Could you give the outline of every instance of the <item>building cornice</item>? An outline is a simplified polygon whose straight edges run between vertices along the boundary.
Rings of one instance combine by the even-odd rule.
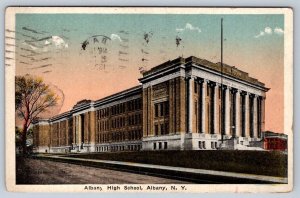
[[[180,57],[171,61],[168,61],[164,63],[150,69],[150,70],[143,73],[143,77],[138,80],[142,83],[144,83],[150,81],[151,79],[159,77],[159,76],[164,74],[168,71],[174,71],[179,68],[185,68],[185,70],[191,69],[189,68],[191,67],[195,67],[196,65],[201,68],[206,69],[211,72],[220,76],[226,77],[229,79],[237,79],[245,84],[253,86],[258,87],[262,90],[267,91],[270,89],[266,88],[264,83],[261,82],[256,79],[249,76],[247,72],[240,70],[234,66],[226,65],[228,64],[223,64],[223,68],[222,70],[221,63],[214,63],[207,60],[198,58],[193,56],[189,56],[191,57],[185,58]]]

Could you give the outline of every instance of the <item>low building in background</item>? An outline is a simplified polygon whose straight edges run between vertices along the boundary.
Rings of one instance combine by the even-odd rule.
[[[287,151],[288,147],[288,137],[286,134],[271,132],[273,131],[265,131],[264,133],[263,131],[264,149],[267,150],[272,150],[283,151]]]
[[[151,69],[143,72],[143,77],[139,79],[140,85],[96,101],[86,100],[80,101],[69,111],[48,119],[38,119],[33,122],[34,144],[37,152],[107,152],[149,150],[198,150],[235,149],[246,150],[250,149],[259,150],[258,144],[262,141],[265,122],[265,105],[266,93],[269,89],[261,82],[235,67],[224,64],[214,63],[194,57],[179,58],[166,62]]]

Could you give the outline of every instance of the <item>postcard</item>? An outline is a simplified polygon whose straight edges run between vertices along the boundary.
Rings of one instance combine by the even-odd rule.
[[[5,28],[5,74],[6,180],[7,190],[15,192],[148,192],[290,192],[293,188],[293,14],[292,8],[235,8],[167,7],[8,7],[6,11]]]

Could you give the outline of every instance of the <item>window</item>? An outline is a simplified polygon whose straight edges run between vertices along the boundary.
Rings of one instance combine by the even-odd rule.
[[[127,111],[126,110],[125,103],[123,103],[122,107],[123,105],[123,112]]]
[[[131,101],[130,101],[126,104],[128,104],[128,111],[131,111],[132,107],[131,109]]]
[[[203,145],[203,149],[206,149],[206,145],[204,140],[202,143]]]
[[[202,142],[200,140],[198,143],[198,146],[201,150],[202,148]]]
[[[155,117],[164,116],[169,115],[169,101],[164,101],[166,102],[163,102],[155,104],[154,108],[156,109],[154,109],[155,113]]]
[[[156,143],[153,143],[153,149],[156,150]]]
[[[197,93],[197,87],[198,89],[197,83],[195,80],[194,85],[194,93]]]
[[[165,115],[169,115],[169,101],[166,101],[165,104]]]
[[[138,109],[142,109],[141,106],[142,108],[141,100],[140,98],[138,101]]]
[[[164,142],[164,149],[167,149],[167,142]]]
[[[138,124],[138,120],[139,118],[138,119],[139,115],[137,113],[135,116],[135,124]]]
[[[165,133],[165,128],[164,124],[160,124],[160,127],[161,135],[164,135]]]
[[[214,142],[211,142],[211,148],[214,149]]]
[[[165,134],[169,134],[169,123],[167,122],[163,125],[165,125]]]
[[[215,149],[217,149],[217,142],[215,142]]]
[[[136,110],[140,109],[139,108],[139,100],[137,98],[135,102],[136,104]]]
[[[159,142],[159,149],[162,149],[162,142]]]
[[[141,124],[141,114],[139,114],[138,117],[138,124]]]
[[[164,116],[164,103],[160,103],[160,116]]]
[[[158,124],[155,124],[155,134],[157,137],[158,133]]]
[[[155,117],[158,117],[158,104],[155,104]]]

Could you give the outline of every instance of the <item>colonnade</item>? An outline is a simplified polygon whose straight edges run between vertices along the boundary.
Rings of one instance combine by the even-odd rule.
[[[261,133],[264,129],[264,115],[265,101],[264,97],[242,90],[219,83],[204,79],[190,77],[186,78],[187,88],[187,129],[188,133],[193,133],[193,123],[200,123],[199,124],[196,132],[200,133],[217,134],[221,134],[233,137],[244,137],[259,138],[261,137]],[[194,96],[194,86],[198,86],[198,105],[195,105]],[[197,107],[199,115],[193,117],[193,109]],[[197,118],[197,122],[192,121]]]

